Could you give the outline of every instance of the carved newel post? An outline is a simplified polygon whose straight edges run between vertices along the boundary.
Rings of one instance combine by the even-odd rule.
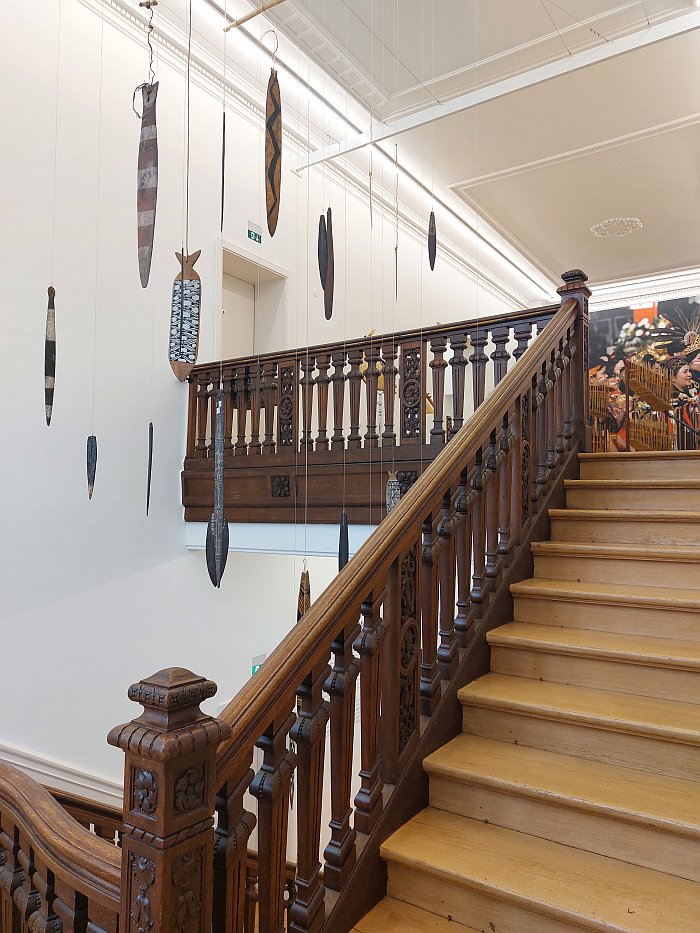
[[[586,284],[588,277],[583,271],[577,269],[564,273],[561,277],[565,284],[557,290],[561,297],[562,304],[573,297],[578,303],[574,341],[575,345],[572,363],[571,404],[574,432],[579,444],[579,451],[591,451],[591,427],[589,391],[589,320],[588,303],[591,293]]]
[[[215,770],[215,757],[219,743],[230,736],[229,726],[199,711],[199,704],[216,693],[216,684],[181,668],[168,668],[130,687],[129,698],[145,707],[142,716],[109,732],[108,743],[125,751],[124,821],[120,919],[120,933],[210,933],[212,918]]]

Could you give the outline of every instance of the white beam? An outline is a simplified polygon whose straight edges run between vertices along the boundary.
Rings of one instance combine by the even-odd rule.
[[[682,15],[584,51],[497,82],[442,103],[437,104],[407,116],[394,122],[376,126],[370,131],[351,136],[344,140],[316,150],[298,164],[298,170],[304,169],[398,135],[440,119],[469,109],[481,104],[529,87],[678,35],[700,28],[700,10],[694,9]]]

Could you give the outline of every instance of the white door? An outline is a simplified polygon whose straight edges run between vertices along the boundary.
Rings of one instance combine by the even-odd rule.
[[[224,273],[223,278],[222,305],[223,309],[221,353],[224,360],[248,356],[254,354],[255,308],[255,285]]]

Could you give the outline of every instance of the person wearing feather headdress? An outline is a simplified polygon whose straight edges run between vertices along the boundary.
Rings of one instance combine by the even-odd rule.
[[[700,422],[698,418],[698,410],[697,391],[694,384],[693,372],[686,356],[673,356],[664,362],[663,366],[674,383],[673,404],[676,419],[676,433],[678,449],[691,450],[697,449],[698,429]]]

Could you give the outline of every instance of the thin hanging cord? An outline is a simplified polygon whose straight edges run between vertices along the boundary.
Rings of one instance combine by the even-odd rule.
[[[646,5],[645,0],[640,0],[644,13],[647,23],[648,28],[650,29],[651,25],[648,10]]]
[[[57,160],[58,121],[59,111],[59,91],[60,57],[61,15],[61,0],[58,0],[56,56],[56,72],[55,85],[56,89],[55,106],[54,133],[53,178],[52,180],[53,188],[52,198],[53,202],[52,213],[51,256],[51,285],[54,285],[55,236],[56,232]]]
[[[99,275],[99,245],[100,223],[100,187],[101,165],[102,125],[103,58],[104,20],[104,0],[102,0],[101,9],[99,58],[100,62],[99,69],[99,94],[97,148],[97,181],[95,227],[95,275],[93,329],[93,367],[92,390],[92,425],[91,434],[95,435],[95,405],[97,323],[97,310]]]
[[[191,104],[190,100],[191,84],[191,57],[192,35],[192,0],[188,1],[188,29],[187,52],[186,83],[186,149],[185,182],[185,223],[184,254],[189,256],[189,193],[190,171],[190,134]]]
[[[565,40],[549,9],[545,4],[544,0],[540,0],[543,9],[550,21],[558,36],[565,48],[567,53],[571,58],[572,52]]]
[[[553,0],[546,0],[553,6],[565,15],[572,19],[578,24],[582,26],[607,43],[611,42],[608,38],[594,28],[588,23],[581,20],[567,10],[562,7]]]

